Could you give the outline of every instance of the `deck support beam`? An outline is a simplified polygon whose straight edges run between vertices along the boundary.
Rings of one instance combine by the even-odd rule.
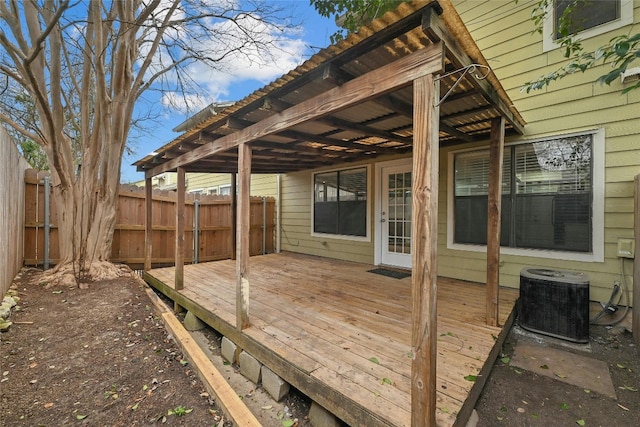
[[[145,179],[145,240],[144,263],[144,271],[148,271],[151,270],[152,264],[152,222],[153,218],[152,213],[153,197],[151,176]]]
[[[252,150],[249,144],[245,143],[238,146],[238,198],[237,223],[236,274],[237,279],[236,288],[236,328],[241,331],[250,326],[249,315],[249,282],[250,232],[250,187]]]
[[[489,172],[489,184],[487,226],[487,266],[486,289],[486,321],[489,326],[498,326],[499,301],[500,236],[501,230],[501,212],[502,184],[504,148],[505,120],[502,116],[492,120],[491,126]]]
[[[175,250],[175,289],[180,290],[184,288],[184,260],[185,256],[184,251],[185,247],[184,243],[185,239],[185,194],[186,190],[185,179],[185,171],[184,167],[177,167],[177,194],[175,210],[176,214]]]
[[[412,343],[413,359],[411,371],[411,426],[416,427],[435,427],[436,397],[437,323],[436,301],[437,287],[437,229],[439,158],[439,109],[437,105],[439,98],[439,83],[431,74],[414,80],[414,116],[413,120],[414,132],[412,187],[412,207],[413,211],[412,234],[414,238],[414,246],[412,258]]]
[[[230,205],[231,211],[231,250],[232,248],[231,257],[232,260],[236,260],[237,242],[237,211],[238,213],[237,205],[238,201],[237,196],[237,188],[236,173],[230,173],[230,191],[231,201]]]

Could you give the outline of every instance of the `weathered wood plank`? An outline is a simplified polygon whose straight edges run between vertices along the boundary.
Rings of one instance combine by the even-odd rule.
[[[486,291],[486,320],[488,325],[497,326],[498,322],[499,302],[498,293],[499,285],[501,214],[502,181],[503,167],[505,122],[503,116],[492,120],[491,126],[490,149],[489,184],[487,226],[487,268]]]
[[[145,271],[150,271],[152,262],[153,222],[153,214],[152,207],[153,203],[152,182],[151,178],[145,178],[145,232],[144,239],[145,237],[144,268]]]
[[[400,280],[367,273],[371,266],[285,252],[251,258],[251,326],[241,332],[236,329],[235,296],[235,262],[231,260],[185,266],[185,289],[178,292],[163,283],[154,285],[264,363],[284,379],[351,425],[384,426],[410,424],[411,360],[410,356],[411,288],[409,279]],[[486,374],[488,355],[495,350],[495,338],[501,329],[485,325],[484,285],[439,278],[438,287],[438,347],[436,394],[436,423],[440,426],[451,426],[460,411],[468,412],[470,395],[477,399],[476,385],[466,380],[465,376]],[[173,281],[173,267],[149,271],[150,282]],[[517,290],[501,292],[502,312],[517,299]],[[388,415],[380,410],[383,406],[389,410]],[[386,377],[392,384],[381,382]],[[404,315],[404,327],[399,326]]]
[[[236,231],[236,272],[237,276],[236,291],[236,326],[241,331],[250,326],[249,311],[249,277],[250,237],[249,233],[251,220],[250,201],[251,160],[252,152],[250,144],[241,144],[238,148],[238,193]]]
[[[185,168],[179,167],[177,171],[177,197],[175,209],[175,213],[176,217],[175,221],[176,225],[175,240],[175,286],[176,290],[180,290],[184,288],[184,266],[185,214],[185,195],[186,191],[185,172]]]
[[[438,138],[439,108],[435,105],[439,99],[439,82],[434,81],[433,76],[429,75],[414,81],[414,134],[412,188],[413,209],[412,234],[414,241],[412,260],[412,286],[413,314],[411,323],[413,360],[412,367],[411,426],[436,426],[437,314],[436,300],[437,288],[437,233],[439,153]]]

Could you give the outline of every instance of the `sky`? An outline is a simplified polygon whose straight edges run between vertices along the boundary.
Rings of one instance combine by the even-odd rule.
[[[193,73],[198,76],[199,83],[207,89],[207,97],[200,100],[203,109],[212,102],[239,101],[254,91],[268,84],[303,62],[319,50],[330,45],[330,37],[337,29],[333,20],[322,17],[309,4],[309,0],[280,1],[301,22],[301,27],[290,34],[280,50],[274,53],[277,57],[276,65],[271,66],[261,65],[237,58],[229,63],[226,72],[210,72],[203,70],[197,70]],[[124,154],[121,171],[121,183],[135,182],[144,179],[144,174],[136,170],[132,163],[143,158],[158,148],[170,142],[181,134],[171,131],[194,113],[186,114],[186,110],[178,106],[174,107],[167,106],[147,129],[131,138],[129,145],[130,152]],[[157,94],[144,94],[144,104],[155,103],[164,105],[171,94],[165,93],[164,98]]]

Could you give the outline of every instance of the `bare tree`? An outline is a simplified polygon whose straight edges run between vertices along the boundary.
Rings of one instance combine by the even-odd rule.
[[[216,68],[230,55],[246,55],[252,61],[270,61],[270,52],[279,45],[272,35],[281,33],[289,27],[278,8],[278,3],[228,0],[128,0],[113,1],[92,0],[0,0],[0,71],[20,90],[32,98],[36,119],[27,125],[19,108],[0,111],[0,121],[44,149],[52,175],[53,197],[59,213],[60,261],[54,272],[61,281],[105,278],[117,275],[119,271],[109,262],[116,218],[116,206],[122,157],[132,124],[139,116],[136,106],[144,93],[156,90],[177,92],[186,98],[197,91],[197,81],[191,70],[201,64]]]

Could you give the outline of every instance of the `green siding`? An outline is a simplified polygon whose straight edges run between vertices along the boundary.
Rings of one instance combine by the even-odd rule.
[[[528,123],[525,128],[526,138],[532,138],[598,128],[605,129],[604,262],[582,262],[510,255],[501,255],[500,284],[517,288],[521,268],[533,266],[588,272],[591,282],[591,298],[595,300],[608,300],[614,281],[621,281],[621,260],[616,255],[617,238],[633,238],[633,209],[633,177],[640,172],[640,90],[624,95],[619,94],[624,85],[619,81],[603,86],[593,81],[610,69],[604,64],[581,74],[577,74],[555,82],[543,90],[528,93],[521,91],[521,84],[561,67],[565,62],[561,49],[543,52],[541,34],[532,33],[533,25],[530,18],[532,3],[474,1],[453,1],[457,9],[478,45],[516,106]],[[486,270],[484,253],[447,249],[447,205],[441,193],[439,219],[439,275],[483,282]],[[640,32],[640,2],[635,2],[635,24],[585,40],[583,44],[587,49],[594,49],[619,34]],[[626,282],[631,283],[632,261],[625,260]],[[446,178],[440,181],[440,190],[444,195],[448,191]],[[448,175],[447,164],[441,162],[441,175]],[[447,157],[448,150],[441,150],[441,157]]]

